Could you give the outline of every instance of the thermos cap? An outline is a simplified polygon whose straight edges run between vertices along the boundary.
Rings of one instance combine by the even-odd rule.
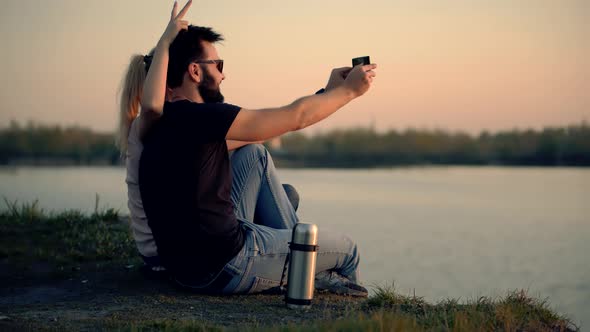
[[[292,238],[292,243],[310,245],[317,245],[318,228],[315,224],[305,223],[297,223],[293,229]]]

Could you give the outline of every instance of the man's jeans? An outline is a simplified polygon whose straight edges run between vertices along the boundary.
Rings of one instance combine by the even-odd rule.
[[[224,274],[230,274],[231,280],[220,292],[226,294],[261,292],[279,285],[286,257],[289,252],[288,244],[291,240],[292,228],[298,222],[298,218],[277,176],[272,158],[263,145],[251,144],[236,150],[231,158],[233,180],[231,196],[239,222],[245,231],[245,243],[242,249],[224,268]],[[358,272],[359,256],[356,244],[348,237],[336,234],[320,227],[318,235],[318,245],[316,273],[324,271],[334,271],[358,283]]]

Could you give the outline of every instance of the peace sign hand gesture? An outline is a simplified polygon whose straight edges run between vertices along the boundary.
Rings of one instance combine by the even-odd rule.
[[[177,1],[175,1],[172,9],[170,21],[165,31],[160,40],[168,46],[172,43],[178,34],[182,30],[187,30],[189,25],[188,21],[182,19],[192,4],[192,0],[188,0],[184,7],[183,7],[179,13],[177,13],[178,5]]]

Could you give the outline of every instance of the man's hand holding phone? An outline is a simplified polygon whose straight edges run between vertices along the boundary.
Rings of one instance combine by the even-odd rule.
[[[352,59],[352,67],[346,67],[336,68],[332,70],[329,80],[324,91],[328,91],[334,88],[339,86],[344,83],[347,77],[354,67],[361,65],[369,65],[371,64],[369,56],[365,56]],[[372,77],[375,77],[375,73],[371,72],[369,76],[371,77],[371,83],[372,81]],[[372,67],[367,71],[371,71],[376,67]]]
[[[377,64],[369,64],[365,65],[358,65],[353,68],[349,73],[343,83],[345,87],[354,93],[355,97],[359,97],[368,91],[376,74],[373,70],[377,68]]]
[[[329,80],[326,86],[325,90],[328,91],[343,84],[346,78],[352,69],[352,67],[342,67],[340,68],[336,68],[332,70]]]

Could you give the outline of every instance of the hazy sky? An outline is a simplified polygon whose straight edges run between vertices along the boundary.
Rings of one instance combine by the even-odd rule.
[[[590,1],[526,0],[469,0],[459,1],[425,0],[401,1],[391,0],[205,1],[195,0],[187,17],[190,23],[211,26],[225,35],[227,41],[217,48],[225,62],[226,79],[221,87],[227,101],[248,108],[278,106],[289,103],[298,97],[314,92],[325,85],[331,68],[349,65],[352,57],[367,55],[380,66],[372,90],[312,130],[375,124],[378,129],[437,128],[477,132],[483,129],[493,130],[563,125],[590,121]],[[109,132],[116,127],[117,93],[123,73],[132,53],[145,53],[154,46],[167,23],[172,2],[168,0],[71,0],[2,0],[0,11],[0,40],[2,44],[0,67],[0,126],[5,127],[11,119],[63,125],[77,124]]]

